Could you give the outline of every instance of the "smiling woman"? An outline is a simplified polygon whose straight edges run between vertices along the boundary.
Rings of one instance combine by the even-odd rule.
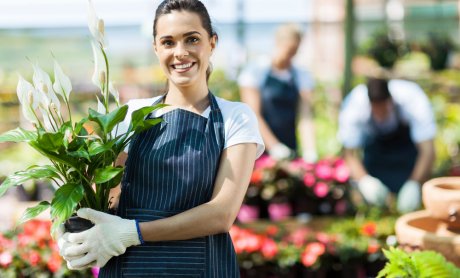
[[[164,95],[149,99],[137,99],[129,101],[128,122],[130,113],[140,106],[165,102],[168,106],[151,114],[147,118],[162,118],[162,122],[135,137],[130,145],[126,163],[126,169],[121,185],[121,193],[116,216],[89,210],[79,210],[78,215],[95,223],[94,227],[82,233],[66,233],[60,237],[60,252],[68,262],[70,268],[79,269],[94,265],[102,267],[99,277],[239,277],[239,270],[234,249],[228,232],[236,217],[247,189],[255,160],[264,150],[255,115],[247,105],[218,98],[209,91],[207,80],[211,71],[210,60],[217,41],[207,10],[201,2],[196,0],[165,0],[158,6],[154,22],[154,50],[168,79],[168,89]],[[119,131],[126,129],[126,125],[120,124]],[[129,219],[135,220],[135,227],[126,223],[132,223]]]

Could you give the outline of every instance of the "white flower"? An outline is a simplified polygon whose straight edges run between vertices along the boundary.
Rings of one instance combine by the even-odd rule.
[[[32,84],[27,81],[19,74],[19,81],[17,87],[17,92],[18,98],[21,104],[22,110],[25,118],[29,121],[37,125],[39,122],[34,112],[34,108],[36,108],[37,101],[34,95],[35,89]]]
[[[91,33],[95,40],[99,43],[102,48],[104,48],[104,24],[103,20],[98,18],[95,11],[94,7],[91,1],[92,0],[88,0],[88,26]]]
[[[107,78],[105,69],[106,69],[105,61],[102,56],[100,49],[98,49],[96,45],[92,42],[91,44],[93,53],[94,63],[94,72],[92,78],[92,82],[102,90],[102,89]],[[101,74],[104,75],[104,78],[101,78]]]
[[[67,102],[69,99],[70,94],[72,90],[72,85],[70,80],[68,76],[66,76],[62,70],[62,69],[56,60],[54,60],[54,74],[55,80],[53,85],[54,91],[58,94]]]
[[[114,87],[112,82],[109,82],[109,91],[110,93],[114,98],[117,104],[119,104],[119,94],[118,90]]]
[[[54,103],[55,104],[58,111],[60,111],[60,106],[61,108],[60,102],[55,93],[53,89],[53,87],[49,75],[36,64],[34,64],[33,67],[34,68],[33,81],[35,87],[38,91],[48,98],[42,101],[49,102],[50,102],[51,103],[44,103],[43,104],[44,108],[48,108],[49,104]]]
[[[106,109],[102,102],[101,102],[97,96],[96,95],[97,101],[97,112],[101,114],[106,114]]]

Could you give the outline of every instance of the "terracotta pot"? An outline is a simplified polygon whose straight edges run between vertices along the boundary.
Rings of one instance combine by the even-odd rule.
[[[444,255],[446,259],[452,262],[458,266],[460,266],[460,233],[458,233],[449,229],[447,223],[431,216],[431,211],[423,210],[404,215],[397,220],[395,229],[398,241],[401,247],[407,251],[424,250],[434,250]]]
[[[79,216],[71,216],[64,224],[65,229],[67,232],[76,233],[81,232],[89,229],[93,227],[94,225],[92,222],[86,219],[78,217]]]
[[[449,227],[456,229],[460,229],[460,177],[443,177],[429,180],[424,184],[422,189],[423,193],[423,202],[426,208],[431,214],[435,218],[449,222]]]

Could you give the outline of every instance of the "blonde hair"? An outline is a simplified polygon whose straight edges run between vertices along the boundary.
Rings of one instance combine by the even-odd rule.
[[[302,31],[299,25],[297,24],[292,23],[289,23],[281,25],[276,29],[275,37],[276,41],[280,41],[288,39],[295,39],[299,41],[302,39]]]

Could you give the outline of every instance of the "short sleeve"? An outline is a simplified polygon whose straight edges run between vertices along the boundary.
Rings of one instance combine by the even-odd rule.
[[[254,65],[249,65],[243,69],[238,78],[238,85],[241,87],[258,88],[262,85],[263,79],[266,75],[262,69],[261,68]]]
[[[435,137],[436,131],[436,125],[435,118],[431,103],[421,87],[415,83],[403,80],[394,80],[389,83],[390,90],[394,99],[400,106],[402,110],[402,115],[408,122],[410,126],[410,132],[412,140],[417,143],[432,139]]]
[[[225,143],[224,148],[227,148],[237,144],[246,143],[257,143],[257,159],[263,153],[265,148],[259,129],[257,119],[253,111],[246,104],[237,102],[230,102],[226,105],[232,105],[231,111],[227,118],[224,115],[225,133]]]
[[[350,149],[358,148],[362,147],[366,129],[366,123],[370,115],[370,111],[368,103],[366,103],[366,98],[367,92],[365,86],[360,85],[353,90],[343,101],[339,115],[339,123],[338,138],[344,147]]]
[[[299,90],[302,91],[310,91],[314,89],[315,84],[314,80],[312,76],[308,71],[301,69],[297,69],[296,72],[296,77],[298,81]]]

